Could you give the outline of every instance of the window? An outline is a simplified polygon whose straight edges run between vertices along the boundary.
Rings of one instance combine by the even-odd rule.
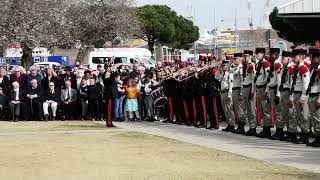
[[[39,57],[35,57],[34,60],[35,63],[40,62],[40,58]]]
[[[127,63],[127,58],[125,57],[115,57],[114,60],[114,64]],[[130,59],[130,61],[131,61],[131,60]]]
[[[105,57],[92,57],[92,63],[97,64],[104,64],[107,60],[107,58]]]

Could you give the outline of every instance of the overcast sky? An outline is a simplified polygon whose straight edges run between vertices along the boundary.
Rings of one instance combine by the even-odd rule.
[[[195,24],[200,27],[201,32],[205,29],[213,29],[214,25],[214,13],[216,18],[216,27],[223,29],[230,28],[234,28],[235,21],[235,17],[237,14],[238,24],[238,29],[249,29],[248,16],[248,0],[136,0],[139,7],[146,4],[165,4],[169,6],[177,12],[177,13],[186,17],[191,16],[189,15],[195,16],[194,20]],[[270,8],[266,10],[265,5],[267,0],[251,0],[252,4],[252,11],[253,21],[254,27],[261,26],[269,26],[268,21],[264,21],[264,16],[265,12],[270,12],[276,6],[282,5],[293,0],[270,0]],[[191,5],[193,9],[193,13],[190,9]]]

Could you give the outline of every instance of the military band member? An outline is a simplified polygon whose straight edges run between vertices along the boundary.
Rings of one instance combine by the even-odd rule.
[[[316,137],[316,139],[312,142],[307,144],[307,146],[316,147],[320,147],[320,95],[319,97],[320,91],[320,71],[319,67],[320,63],[320,51],[319,49],[315,49],[311,54],[312,57],[311,74],[310,82],[308,86],[307,93],[309,95],[308,104],[310,112],[310,120],[313,122],[314,126],[314,130]]]
[[[310,74],[309,69],[305,64],[305,52],[302,48],[293,50],[294,59],[294,63],[295,63],[292,67],[291,73],[293,73],[290,80],[291,82],[291,92],[288,104],[291,109],[295,111],[295,114],[291,113],[292,115],[289,122],[288,136],[288,140],[294,143],[299,143],[301,142],[305,144],[309,143],[308,134],[310,131],[310,123],[308,117],[308,105],[307,107],[308,99],[306,93],[309,83],[309,78]],[[300,140],[297,139],[297,127],[298,123],[300,125],[301,131]]]
[[[243,75],[243,67],[242,63],[243,59],[243,53],[235,53],[234,56],[234,60],[232,65],[231,63],[230,74],[231,72],[233,77],[231,82],[232,84],[232,99],[234,110],[236,120],[237,118],[238,123],[238,127],[235,132],[237,134],[244,134],[245,132],[244,125],[245,127],[246,121],[244,113],[244,105],[243,100],[244,100],[242,91],[243,89],[242,85]]]
[[[229,64],[230,60],[224,60],[223,59],[222,64],[216,74],[216,79],[220,81],[221,85],[221,90],[220,88],[221,94],[221,100],[225,116],[226,116],[227,126],[226,128],[221,131],[228,132],[235,132],[234,112],[233,108],[232,99],[232,79],[233,77],[231,73],[229,73]]]
[[[248,119],[248,121],[250,129],[246,132],[245,131],[244,135],[249,136],[255,136],[256,134],[256,130],[257,124],[255,108],[255,101],[253,101],[254,93],[254,87],[255,68],[255,64],[252,62],[253,52],[254,51],[246,50],[244,52],[243,74],[243,79],[242,83],[243,91],[244,107],[246,114],[244,115],[246,115],[245,119]]]
[[[287,51],[283,51],[282,54],[282,58],[280,63],[278,63],[279,65],[275,67],[277,72],[280,72],[277,81],[277,85],[278,85],[277,89],[275,102],[281,111],[279,115],[277,113],[276,123],[275,121],[276,127],[276,133],[270,139],[283,141],[285,140],[283,128],[286,126],[288,130],[288,125],[290,114],[294,112],[290,112],[287,103],[289,101],[290,91],[290,83],[289,78],[290,80],[289,70],[293,64],[292,61],[292,53]]]
[[[219,93],[220,82],[216,79],[215,78],[216,73],[218,68],[217,66],[212,67],[214,68],[210,68],[208,73],[207,80],[208,82],[206,87],[207,95],[206,93],[207,111],[208,115],[210,124],[206,127],[209,129],[216,128],[214,129],[219,129],[219,123],[218,98],[220,98]]]
[[[270,62],[269,62],[264,58],[265,54],[265,48],[256,48],[256,57],[257,61],[256,68],[256,73],[254,81],[255,85],[256,96],[257,102],[261,110],[261,118],[263,121],[262,123],[263,131],[258,134],[257,133],[257,137],[264,138],[269,138],[271,137],[271,133],[270,129],[272,126],[271,114],[269,113],[271,112],[270,108],[268,104],[268,97],[267,86],[268,76],[270,69]]]

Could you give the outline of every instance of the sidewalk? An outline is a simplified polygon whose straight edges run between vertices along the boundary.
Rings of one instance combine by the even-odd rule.
[[[275,141],[253,137],[249,137],[228,133],[223,132],[220,130],[208,130],[201,128],[189,127],[184,125],[166,124],[155,122],[124,122],[120,123],[114,123],[117,127],[126,129],[131,131],[137,131],[149,134],[161,136],[197,145],[203,146],[220,150],[253,158],[270,162],[272,163],[286,165],[318,173],[320,173],[320,149],[307,147],[304,145],[298,145],[290,143]]]

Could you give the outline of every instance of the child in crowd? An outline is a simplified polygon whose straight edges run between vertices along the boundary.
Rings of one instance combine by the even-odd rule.
[[[138,96],[140,95],[139,92],[140,90],[137,88],[136,83],[134,80],[130,79],[128,82],[128,87],[127,87],[125,92],[127,97],[126,108],[127,112],[129,113],[129,117],[131,121],[134,120],[138,119],[139,120],[140,118],[138,106]],[[136,118],[136,119],[133,118],[137,117]]]

